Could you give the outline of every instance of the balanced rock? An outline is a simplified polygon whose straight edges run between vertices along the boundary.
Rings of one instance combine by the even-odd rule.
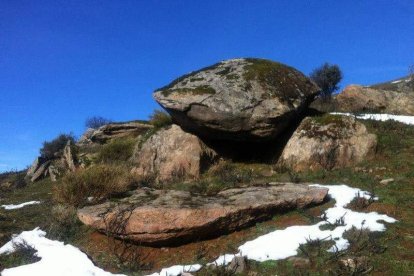
[[[375,152],[377,141],[376,135],[368,132],[365,125],[355,120],[353,117],[327,115],[329,116],[310,118],[312,117],[305,118],[301,123],[288,142],[282,153],[278,162],[280,166],[291,169],[295,171],[312,171],[320,169],[328,169],[326,170],[354,165],[364,160]]]
[[[335,99],[336,109],[342,112],[354,112],[377,113],[384,113],[404,115],[414,115],[414,92],[399,92],[376,89],[354,85],[350,85],[344,89],[341,93],[337,95]]]
[[[217,159],[217,155],[213,150],[209,148],[196,136],[185,132],[177,125],[173,125],[165,129],[161,129],[142,144],[136,147],[132,160],[136,165],[132,172],[141,176],[155,176],[158,181],[163,182],[171,181],[177,178],[190,179],[197,179],[202,171],[206,169]]]
[[[269,140],[280,134],[289,124],[295,118],[307,107],[319,90],[313,82],[296,69],[276,62],[260,59],[243,58],[224,61],[181,77],[177,79],[167,86],[154,92],[154,99],[170,113],[174,121],[185,130],[210,139],[220,140],[225,139],[229,140],[248,141]]]
[[[107,234],[131,240],[145,244],[177,244],[210,237],[233,231],[270,218],[278,213],[297,208],[302,208],[323,202],[329,189],[300,184],[286,183],[271,183],[266,186],[259,186],[244,188],[236,188],[223,191],[212,197],[192,194],[186,191],[168,190],[156,190],[145,188],[136,190],[131,197],[122,199],[118,203],[108,202],[98,205],[85,207],[78,210],[78,217],[83,223]]]

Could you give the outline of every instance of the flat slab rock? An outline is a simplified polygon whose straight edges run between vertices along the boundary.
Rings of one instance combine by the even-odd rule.
[[[265,186],[257,186],[245,188],[236,188],[223,191],[213,197],[201,196],[195,196],[185,191],[167,190],[139,189],[130,197],[117,202],[108,202],[101,204],[82,208],[78,210],[78,217],[83,223],[107,234],[135,241],[142,244],[158,245],[173,244],[179,244],[216,236],[236,230],[270,218],[276,214],[297,208],[302,208],[323,202],[329,190],[325,188],[311,187],[306,184],[280,183],[271,183]]]

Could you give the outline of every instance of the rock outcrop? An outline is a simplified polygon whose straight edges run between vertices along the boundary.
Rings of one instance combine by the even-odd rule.
[[[335,100],[336,110],[342,112],[354,112],[377,113],[385,113],[403,115],[414,115],[414,92],[399,92],[376,89],[354,85],[350,85],[344,89],[341,93],[336,96]]]
[[[73,172],[74,170],[75,172],[76,168],[75,164],[76,160],[75,160],[72,148],[71,141],[69,140],[64,148],[62,158],[64,163],[68,170]]]
[[[130,121],[132,122],[118,123],[112,123],[104,125],[97,129],[88,129],[81,137],[78,142],[79,145],[83,145],[93,143],[105,143],[113,139],[131,136],[132,137],[136,137],[140,135],[153,128],[154,127],[150,124],[139,121]]]
[[[85,224],[111,235],[124,238],[145,244],[178,244],[210,237],[233,231],[270,218],[278,213],[295,208],[302,208],[323,202],[327,195],[328,190],[324,188],[314,187],[303,184],[281,183],[271,183],[266,186],[260,186],[225,190],[213,197],[197,196],[185,191],[138,189],[131,197],[120,200],[117,204],[109,202],[98,205],[85,207],[78,210],[78,217]]]
[[[208,168],[217,158],[217,154],[209,148],[196,136],[185,132],[177,125],[173,125],[165,129],[162,129],[153,135],[141,145],[137,145],[132,160],[137,166],[131,171],[139,176],[155,176],[159,182],[168,182],[178,178],[183,179],[197,179],[202,171]]]
[[[286,128],[293,119],[297,117],[312,100],[320,89],[302,73],[291,67],[267,60],[246,58],[227,60],[178,78],[169,85],[154,92],[154,99],[170,113],[174,121],[187,131],[194,133],[199,136],[211,139],[220,140],[255,141],[275,138]]]
[[[37,169],[31,176],[30,180],[32,181],[30,182],[34,182],[48,176],[49,170],[48,172],[48,168],[51,162],[52,161],[48,160],[41,164]]]
[[[340,168],[354,165],[364,160],[375,152],[377,141],[375,134],[370,134],[364,125],[351,117],[345,116],[339,116],[327,115],[329,116],[310,118],[312,117],[305,118],[288,142],[282,153],[278,163],[280,166],[291,169],[295,171],[302,171],[324,169],[330,170],[336,168]]]

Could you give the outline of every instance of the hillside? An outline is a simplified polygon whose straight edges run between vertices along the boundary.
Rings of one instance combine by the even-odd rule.
[[[393,91],[398,92],[414,92],[414,78],[410,77],[411,76],[408,76],[390,81],[385,82],[371,85],[369,87],[376,89]]]
[[[248,58],[223,61],[183,76],[154,92],[154,98],[167,112],[157,111],[146,121],[108,123],[86,131],[78,141],[69,135],[62,135],[46,143],[28,171],[0,174],[0,270],[6,276],[36,271],[58,275],[64,271],[80,275],[112,275],[119,272],[128,275],[241,275],[358,275],[365,274],[410,275],[414,270],[414,215],[412,211],[414,192],[414,113],[410,114],[414,99],[407,96],[398,111],[405,119],[398,122],[399,117],[360,115],[374,112],[389,113],[402,98],[393,93],[403,94],[410,83],[403,79],[369,87],[351,86],[335,99],[339,104],[334,111],[353,112],[349,114],[315,112],[311,103],[317,98],[318,87],[303,74],[294,68],[274,61]]]

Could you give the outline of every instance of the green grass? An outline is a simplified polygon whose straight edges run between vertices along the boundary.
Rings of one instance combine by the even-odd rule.
[[[134,138],[119,138],[109,142],[109,143],[105,144],[101,147],[97,157],[97,161],[101,163],[124,163],[129,160],[133,153],[135,146],[138,140]]]

